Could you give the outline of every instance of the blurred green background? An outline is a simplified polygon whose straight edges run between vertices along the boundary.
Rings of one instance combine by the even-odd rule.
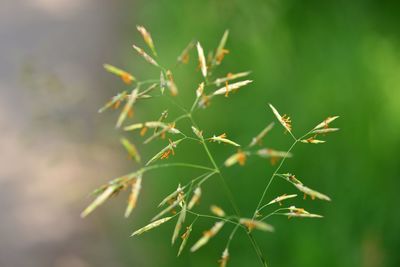
[[[269,266],[324,266],[361,267],[400,266],[400,218],[399,209],[400,167],[398,153],[400,146],[400,5],[394,1],[225,1],[143,1],[92,2],[80,13],[80,17],[107,17],[103,29],[90,20],[71,43],[80,54],[90,53],[93,60],[84,63],[88,71],[81,89],[71,90],[84,92],[77,101],[66,100],[58,94],[39,91],[42,96],[58,102],[57,107],[48,107],[53,117],[49,120],[33,121],[31,127],[46,125],[56,128],[53,138],[72,140],[78,149],[71,156],[78,155],[83,150],[87,152],[80,160],[83,169],[92,156],[101,160],[92,164],[84,179],[74,180],[74,186],[58,191],[57,197],[71,199],[66,209],[73,208],[68,221],[84,229],[71,237],[75,241],[48,241],[62,243],[60,251],[75,254],[65,265],[55,265],[46,248],[44,253],[49,259],[44,266],[216,266],[231,230],[227,227],[205,247],[193,255],[187,251],[176,259],[177,246],[170,248],[170,238],[175,224],[170,223],[137,238],[127,238],[131,232],[145,224],[157,211],[156,206],[163,197],[197,173],[185,170],[156,171],[145,177],[139,205],[129,220],[122,217],[127,195],[123,193],[82,222],[78,217],[79,211],[89,202],[84,197],[93,187],[136,168],[128,160],[118,141],[120,134],[113,129],[118,114],[114,112],[99,116],[94,113],[111,96],[125,88],[118,80],[101,70],[101,63],[106,62],[127,68],[139,77],[149,78],[158,77],[158,72],[135,54],[131,47],[132,42],[144,46],[134,25],[144,25],[151,32],[162,63],[172,67],[177,57],[191,39],[200,40],[205,50],[215,49],[225,29],[231,30],[227,46],[230,51],[215,76],[224,76],[229,72],[252,71],[253,83],[227,98],[217,97],[208,109],[198,111],[195,116],[204,131],[210,135],[226,132],[232,140],[245,144],[274,118],[266,103],[273,103],[280,111],[292,117],[294,131],[298,136],[332,114],[341,116],[333,125],[342,130],[326,137],[327,143],[320,145],[298,145],[292,158],[286,162],[281,171],[295,173],[307,185],[332,197],[332,203],[298,199],[293,204],[325,216],[322,220],[271,218],[268,222],[276,227],[275,233],[254,232],[255,236],[266,256]],[[274,167],[267,160],[250,158],[245,167],[235,166],[222,170],[243,214],[250,216]],[[179,100],[189,106],[201,77],[195,63],[196,55],[193,50],[190,64],[173,72],[180,91]],[[247,237],[239,232],[231,245],[229,266],[258,266],[257,258]],[[233,212],[218,181],[215,177],[203,187],[204,194],[198,210],[206,213],[210,204],[218,204],[227,211]],[[134,121],[155,120],[164,109],[169,108],[172,116],[177,111],[166,101],[138,105]],[[263,140],[265,146],[285,151],[291,144],[290,138],[277,123],[271,134]],[[181,145],[172,161],[206,162],[205,156],[197,146]],[[267,200],[283,193],[297,193],[293,186],[276,179],[268,193]],[[220,164],[236,150],[232,147],[210,144],[211,150]],[[196,240],[213,222],[201,219],[195,226],[190,241]],[[68,92],[75,82],[73,73],[59,74]],[[163,141],[141,148],[143,156],[151,157]],[[42,63],[58,55],[47,52],[37,55],[31,51]],[[125,135],[136,143],[140,142],[139,135]],[[55,25],[61,33],[68,20]],[[37,95],[38,91],[23,91],[23,95]],[[104,29],[107,38],[98,39]],[[97,39],[89,46],[85,39]],[[46,110],[40,113],[47,119]],[[39,257],[33,250],[32,257]],[[50,191],[58,187],[57,182]],[[55,117],[54,109],[59,111]]]

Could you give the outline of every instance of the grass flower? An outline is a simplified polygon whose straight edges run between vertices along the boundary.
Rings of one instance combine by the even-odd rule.
[[[217,216],[221,217],[225,217],[226,214],[225,211],[221,208],[215,205],[211,205],[210,210],[211,212]]]
[[[135,81],[135,77],[131,74],[128,72],[114,66],[109,64],[105,64],[102,66],[106,69],[105,70],[115,75],[119,76],[124,83],[129,85],[130,84],[134,81]]]
[[[144,227],[141,228],[134,232],[133,232],[131,236],[134,236],[139,235],[152,229],[155,228],[168,221],[173,218],[171,217],[167,217],[160,219],[149,224]]]
[[[200,43],[198,41],[196,46],[198,54],[199,63],[203,77],[206,77],[207,75],[207,67],[206,60],[205,58],[203,49]]]
[[[142,26],[137,26],[137,30],[139,31],[143,38],[145,42],[151,50],[154,56],[158,56],[157,55],[152,38],[149,32]]]
[[[137,177],[132,184],[132,190],[130,196],[129,194],[128,204],[125,213],[125,217],[128,218],[132,211],[136,206],[137,200],[140,192],[142,179],[142,177],[141,175]]]
[[[239,224],[240,223],[247,227],[248,230],[251,231],[254,229],[260,230],[262,231],[273,232],[274,230],[273,226],[270,225],[264,222],[256,220],[246,218],[242,218],[239,220]]]
[[[214,136],[208,139],[211,141],[220,143],[223,142],[221,143],[225,143],[238,147],[240,147],[240,145],[226,138],[228,136],[224,133],[218,136]]]
[[[214,224],[214,226],[209,230],[204,232],[202,237],[190,248],[191,252],[195,252],[196,251],[203,246],[208,243],[209,240],[217,234],[224,225],[224,221],[219,221]]]

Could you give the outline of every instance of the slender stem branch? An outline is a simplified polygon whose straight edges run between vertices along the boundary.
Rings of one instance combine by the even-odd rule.
[[[253,246],[253,247],[257,254],[259,260],[264,267],[268,267],[267,263],[259,246],[256,241],[254,237],[250,232],[246,231],[248,238],[249,236],[250,241]]]
[[[147,171],[161,168],[178,167],[185,167],[199,169],[207,170],[211,171],[215,171],[215,169],[205,166],[194,164],[186,163],[182,163],[178,162],[180,163],[170,163],[162,164],[147,166],[141,169],[142,171],[142,173]]]
[[[285,161],[287,157],[291,151],[299,141],[297,138],[296,140],[291,146],[288,150],[278,166],[270,178],[268,183],[265,188],[259,201],[257,207],[254,212],[252,220],[253,219],[256,217],[260,207],[261,207],[262,203],[263,202],[267,192],[274,178],[282,166]]]
[[[199,217],[208,218],[216,220],[223,221],[233,224],[239,227],[244,227],[243,225],[239,224],[239,223],[232,220],[229,218],[233,218],[232,216],[230,217],[219,217],[210,215],[202,214],[197,213],[190,210],[187,210],[187,214],[188,213],[195,215]]]

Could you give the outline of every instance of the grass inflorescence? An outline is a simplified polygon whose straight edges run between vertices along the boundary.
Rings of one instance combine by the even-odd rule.
[[[286,160],[291,157],[295,146],[302,143],[311,144],[325,143],[319,137],[339,130],[329,126],[338,116],[329,117],[307,132],[299,137],[294,133],[291,120],[287,114],[283,115],[271,104],[265,107],[271,110],[285,131],[294,140],[288,150],[276,150],[262,146],[262,141],[274,127],[274,121],[265,126],[260,133],[256,133],[247,146],[240,145],[238,141],[224,133],[216,135],[202,129],[193,116],[194,112],[207,107],[214,97],[224,96],[226,97],[249,84],[253,81],[245,78],[251,73],[247,71],[228,74],[224,77],[213,77],[214,70],[221,65],[224,58],[229,52],[226,47],[229,32],[225,31],[217,48],[206,55],[200,43],[192,40],[178,57],[175,66],[187,64],[191,53],[196,50],[202,80],[193,92],[193,102],[190,109],[186,109],[178,104],[175,100],[179,93],[178,87],[174,80],[172,70],[161,65],[158,61],[158,55],[151,35],[142,25],[137,28],[148,48],[149,54],[143,48],[133,45],[133,49],[147,62],[159,70],[160,76],[149,80],[141,80],[129,72],[108,64],[103,65],[105,69],[119,78],[134,89],[125,90],[114,96],[98,112],[103,112],[108,109],[121,109],[115,126],[128,132],[137,131],[144,139],[144,145],[156,139],[165,140],[165,145],[151,157],[143,161],[135,144],[125,137],[121,139],[121,143],[135,162],[141,166],[133,172],[114,179],[94,191],[95,200],[82,212],[81,216],[85,217],[109,199],[125,189],[130,192],[124,217],[129,217],[138,203],[138,198],[147,173],[156,169],[181,167],[200,170],[204,172],[193,178],[186,184],[177,186],[176,190],[168,194],[158,206],[163,209],[152,218],[148,224],[132,233],[132,236],[140,235],[165,223],[176,221],[171,240],[172,244],[181,239],[178,251],[178,256],[188,247],[191,252],[197,251],[218,235],[222,228],[231,228],[231,232],[225,246],[221,250],[220,266],[227,266],[230,255],[229,249],[237,231],[241,230],[246,233],[262,265],[267,266],[266,259],[253,235],[253,231],[274,232],[274,227],[266,221],[272,216],[279,215],[288,217],[321,218],[322,216],[291,205],[283,205],[299,196],[296,194],[284,194],[267,199],[267,193],[274,180],[278,178],[293,185],[295,192],[310,198],[331,201],[328,196],[308,187],[293,174],[281,172]],[[220,169],[245,165],[248,157],[268,158],[276,168],[269,178],[253,212],[243,217],[236,204],[234,194],[228,187]],[[168,110],[162,111],[160,117],[127,125],[127,120],[133,116],[136,103],[149,99],[164,97],[179,107],[183,113],[171,120],[168,115]],[[233,207],[234,214],[229,214],[222,208],[211,203],[209,215],[196,212],[196,207],[202,197],[202,193],[207,181],[215,177],[221,178],[226,195]],[[195,142],[203,150],[209,161],[207,166],[189,162],[173,162],[172,158],[178,153],[182,142]],[[209,142],[229,145],[236,151],[221,164],[218,165],[208,147]],[[195,223],[198,218],[203,218],[213,221],[209,229],[203,230],[202,236],[191,244],[190,238],[195,228]],[[191,126],[188,130],[180,128],[181,120],[187,120]],[[275,210],[271,207],[279,205]]]

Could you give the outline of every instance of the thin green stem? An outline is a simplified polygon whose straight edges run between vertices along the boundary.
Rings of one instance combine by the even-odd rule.
[[[150,170],[162,168],[175,167],[185,167],[199,169],[207,170],[211,171],[215,171],[215,169],[200,165],[187,163],[182,163],[178,162],[180,163],[170,163],[162,164],[147,166],[143,168],[142,169],[142,173]]]
[[[236,218],[232,216],[230,217],[219,217],[210,215],[202,214],[197,213],[190,210],[186,210],[188,211],[186,212],[197,216],[200,217],[212,219],[227,222],[233,224],[239,227],[244,227],[244,226],[234,221],[230,219],[232,218]]]
[[[295,146],[298,142],[299,140],[296,139],[296,140],[291,146],[288,150],[278,166],[270,178],[268,183],[266,187],[265,187],[261,197],[258,203],[257,207],[254,212],[252,220],[253,219],[256,217],[260,207],[261,207],[262,203],[263,202],[267,192],[274,178],[282,166],[285,161],[287,157],[291,151]]]
[[[250,232],[246,231],[248,238],[249,236],[250,241],[253,246],[254,250],[255,250],[259,260],[264,267],[268,267],[267,263],[259,246],[254,237]]]

